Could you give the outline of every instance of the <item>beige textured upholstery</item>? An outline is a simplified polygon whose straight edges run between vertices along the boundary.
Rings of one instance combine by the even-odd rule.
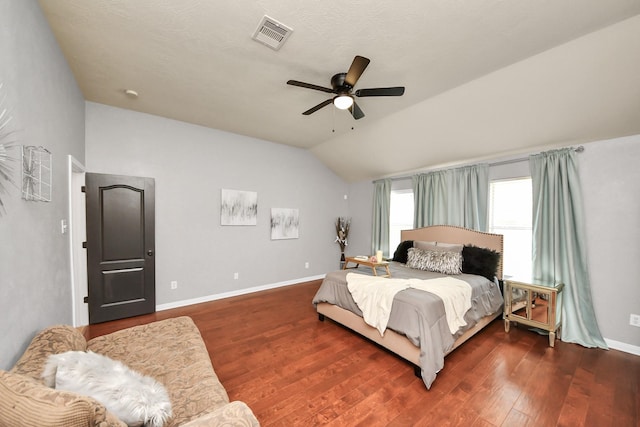
[[[51,389],[23,375],[8,372],[0,371],[0,426],[45,426],[78,427],[94,426],[98,427],[117,426],[127,426],[117,420],[107,421],[106,409],[93,399],[72,393]]]
[[[44,330],[35,337],[23,355],[9,373],[0,370],[0,427],[17,425],[34,426],[72,426],[121,427],[125,425],[110,414],[102,405],[91,398],[48,388],[44,385],[40,376],[48,355],[73,350],[90,350],[120,361],[136,371],[154,378],[163,384],[169,394],[174,415],[166,426],[260,426],[257,420],[247,405],[242,402],[230,402],[227,393],[215,374],[205,345],[198,329],[189,317],[181,317],[134,327],[96,338],[87,342],[79,331],[69,326],[55,326]]]

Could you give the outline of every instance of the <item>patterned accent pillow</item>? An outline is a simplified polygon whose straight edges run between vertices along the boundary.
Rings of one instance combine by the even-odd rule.
[[[53,354],[63,353],[69,351],[86,351],[87,347],[87,343],[82,333],[77,329],[67,325],[58,325],[44,329],[35,336],[21,357],[11,370],[11,372],[28,376],[41,383],[42,383],[41,374],[48,357]]]
[[[84,396],[69,392],[51,389],[26,376],[10,372],[0,371],[0,426],[7,426],[80,427],[93,427],[126,426],[107,412],[105,407],[90,397]]]
[[[406,265],[411,268],[437,272],[445,274],[456,275],[461,274],[462,264],[462,255],[457,252],[435,251],[423,250],[415,248],[411,248],[408,252],[408,260]]]

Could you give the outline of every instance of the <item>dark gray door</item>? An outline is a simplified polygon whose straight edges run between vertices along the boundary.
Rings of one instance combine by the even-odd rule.
[[[155,312],[154,215],[154,180],[149,178],[86,173],[86,208],[89,323],[91,324]]]

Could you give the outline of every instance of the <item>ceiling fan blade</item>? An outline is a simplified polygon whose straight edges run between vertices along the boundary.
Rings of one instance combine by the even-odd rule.
[[[369,59],[361,56],[355,56],[355,57],[349,69],[345,78],[344,82],[352,87],[354,87],[362,74],[368,65],[370,61]]]
[[[405,88],[403,87],[389,87],[387,88],[380,88],[360,89],[355,91],[354,95],[358,97],[385,96],[403,96]]]
[[[365,115],[358,105],[354,102],[352,106],[348,108],[354,119],[358,120],[359,119],[363,118]]]
[[[327,88],[320,86],[303,82],[294,80],[288,80],[287,84],[300,87],[316,90],[329,93],[335,93],[333,89]]]
[[[333,101],[333,99],[328,99],[317,105],[302,113],[304,115],[309,115],[322,108],[332,103]]]

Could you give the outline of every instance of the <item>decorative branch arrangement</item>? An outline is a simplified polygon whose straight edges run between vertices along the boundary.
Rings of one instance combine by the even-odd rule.
[[[13,169],[10,162],[15,160],[8,155],[8,148],[11,147],[14,141],[9,141],[8,139],[11,133],[8,130],[8,125],[11,120],[7,108],[4,107],[5,97],[2,93],[3,84],[0,82],[0,166],[0,216],[5,211],[2,199],[2,194],[6,193],[5,181],[6,182],[13,184],[12,175]]]
[[[341,253],[342,253],[341,260],[344,260],[344,254],[345,248],[348,244],[348,237],[350,226],[351,219],[344,217],[338,217],[335,223],[336,231],[336,237],[335,241],[340,245]]]

